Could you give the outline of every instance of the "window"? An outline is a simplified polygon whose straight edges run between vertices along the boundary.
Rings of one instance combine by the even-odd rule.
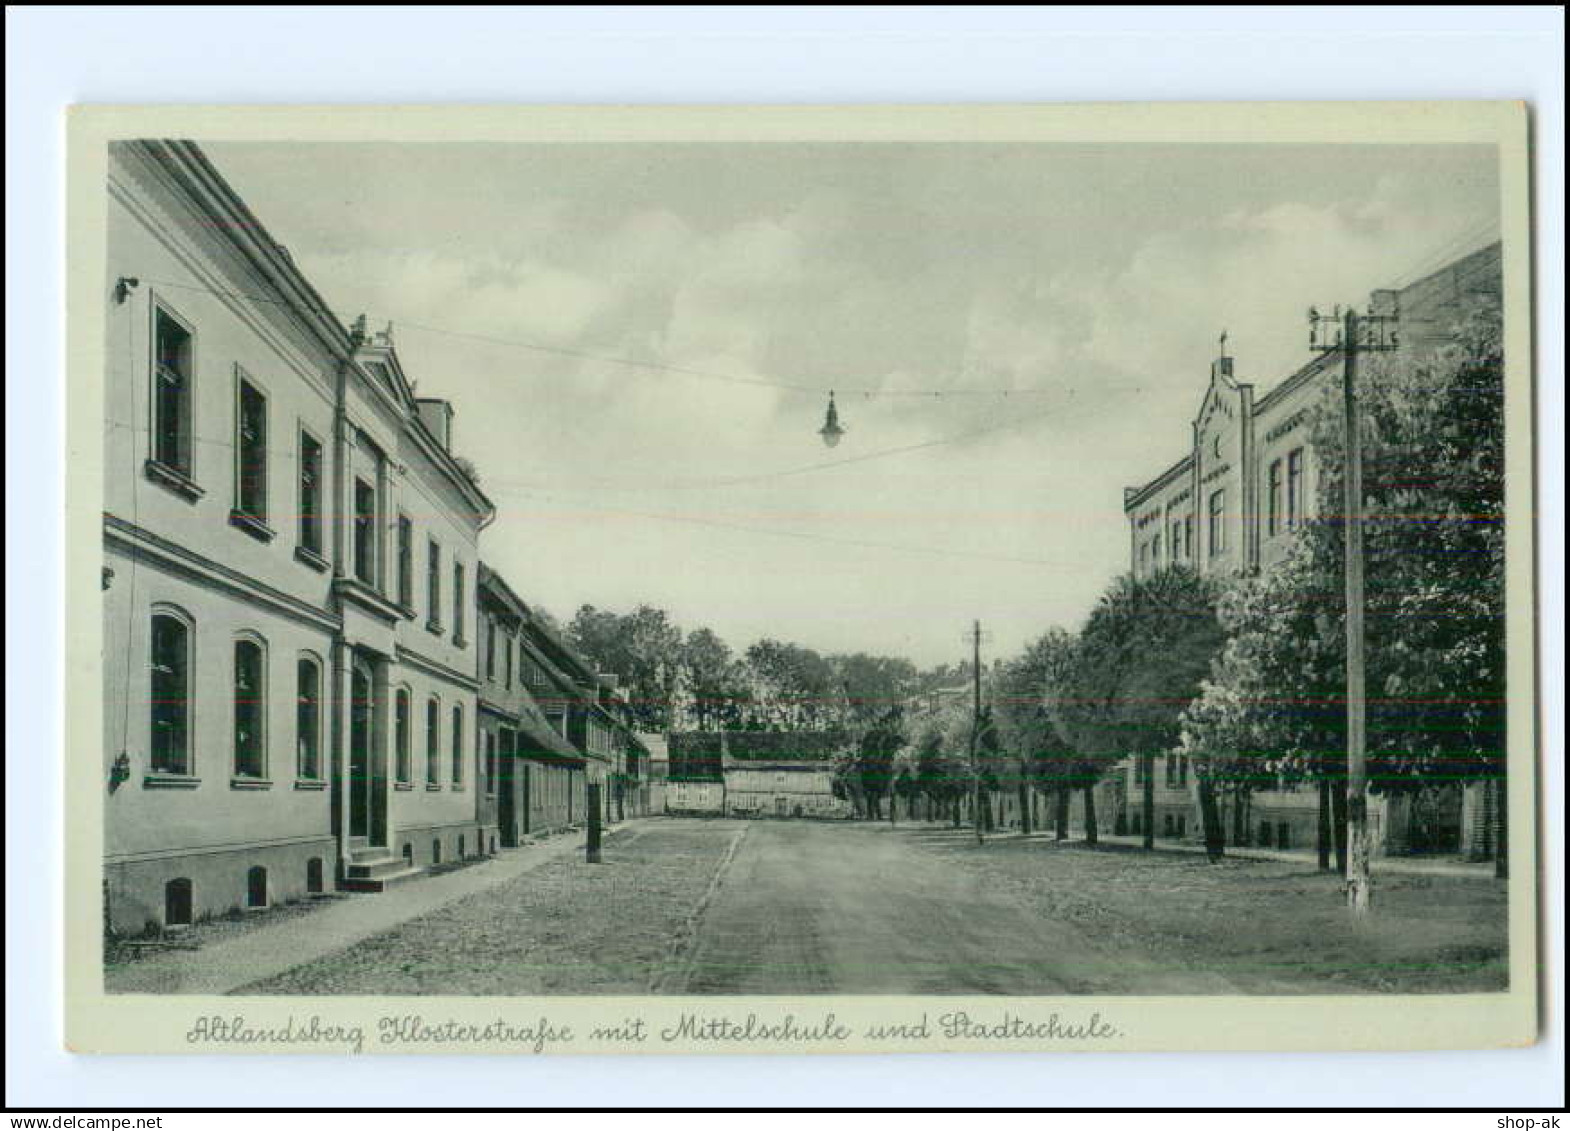
[[[1185,556],[1190,558],[1194,556],[1193,544],[1194,538],[1194,516],[1191,514],[1184,517],[1183,521],[1184,527],[1183,536]]]
[[[486,734],[485,739],[485,782],[484,786],[486,797],[495,796],[496,790],[497,766],[497,737],[493,734]]]
[[[1136,755],[1132,758],[1133,770],[1133,780],[1135,785],[1143,784],[1145,779],[1146,761],[1143,755]]]
[[[454,787],[463,785],[464,749],[463,710],[461,705],[454,705],[451,712],[452,741],[451,748],[451,780]]]
[[[246,906],[250,909],[264,909],[269,905],[268,894],[267,871],[265,867],[255,866],[249,869],[247,875],[247,893]]]
[[[322,502],[324,487],[324,445],[309,433],[302,430],[300,434],[299,495],[299,546],[319,558],[323,552],[323,525]]]
[[[153,773],[184,776],[191,774],[190,744],[191,648],[189,627],[184,621],[170,614],[155,614],[151,621],[150,752],[150,768]]]
[[[238,379],[235,422],[235,510],[239,515],[264,522],[267,515],[267,398],[257,387],[242,376]]]
[[[410,696],[407,689],[399,689],[395,696],[394,722],[395,762],[395,780],[401,784],[409,784],[412,780],[411,758],[410,709]]]
[[[320,739],[321,721],[321,667],[312,657],[301,657],[297,664],[297,776],[303,780],[312,781],[321,779]]]
[[[440,729],[440,710],[438,700],[433,697],[428,701],[427,712],[427,754],[426,783],[429,788],[439,787]]]
[[[428,614],[428,627],[437,630],[440,626],[441,567],[440,560],[440,547],[433,539],[428,546],[427,594]]]
[[[1272,537],[1278,534],[1281,529],[1282,477],[1282,464],[1280,460],[1275,460],[1269,465],[1267,491],[1267,534]]]
[[[466,580],[464,563],[455,562],[453,568],[454,610],[454,622],[453,639],[455,643],[461,646],[464,642],[465,620]]]
[[[307,861],[306,890],[308,894],[324,894],[324,860],[320,857],[312,857]]]
[[[1180,559],[1182,548],[1181,534],[1182,528],[1181,520],[1174,520],[1170,524],[1170,551],[1172,560],[1176,562]]]
[[[356,477],[354,491],[355,512],[354,519],[354,572],[356,579],[363,583],[375,587],[377,579],[376,546],[377,510],[377,495],[375,485],[363,479]]]
[[[1153,535],[1151,544],[1152,548],[1151,554],[1153,567],[1159,568],[1161,556],[1161,534],[1159,531]]]
[[[1295,528],[1303,518],[1303,465],[1304,451],[1299,447],[1288,454],[1287,489],[1287,505],[1286,520],[1288,528]]]
[[[193,373],[193,335],[167,311],[160,307],[155,309],[154,337],[155,341],[153,409],[154,414],[152,456],[155,462],[188,478],[192,473],[191,448],[191,404]]]
[[[486,627],[486,678],[494,681],[496,672],[496,653],[497,631],[494,619],[488,619]]]
[[[164,922],[165,927],[189,926],[192,922],[193,896],[193,887],[191,879],[182,877],[166,881],[164,888],[165,895]]]
[[[514,642],[509,635],[504,634],[503,643],[505,654],[505,685],[509,690],[512,686],[514,669]]]
[[[256,640],[242,639],[236,642],[234,652],[234,772],[237,778],[264,779],[266,774],[265,751],[265,688],[264,649]]]
[[[413,601],[413,554],[412,543],[413,539],[412,522],[405,514],[398,517],[397,535],[398,571],[398,602],[404,609],[411,609]]]
[[[1225,489],[1218,489],[1211,494],[1209,500],[1209,555],[1213,557],[1225,553],[1225,526],[1224,517]]]

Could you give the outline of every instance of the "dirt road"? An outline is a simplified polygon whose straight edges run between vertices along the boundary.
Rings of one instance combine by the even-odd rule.
[[[931,828],[893,830],[878,825],[766,820],[749,829],[701,921],[681,985],[670,989],[693,994],[900,994],[1227,993],[1235,988],[1222,976],[1182,970],[1121,948],[1066,923],[1042,920],[1005,894],[990,890],[979,873],[965,867],[966,834]]]

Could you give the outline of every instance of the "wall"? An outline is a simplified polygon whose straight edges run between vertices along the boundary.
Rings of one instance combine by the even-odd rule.
[[[330,477],[334,359],[330,350],[280,302],[252,302],[236,296],[270,293],[270,283],[215,232],[214,221],[167,171],[136,145],[114,145],[109,156],[108,280],[131,276],[141,281],[120,300],[106,293],[104,691],[102,760],[106,784],[105,857],[111,920],[117,929],[135,930],[162,919],[164,881],[191,878],[196,916],[222,913],[244,902],[246,869],[267,866],[274,901],[303,895],[305,860],[325,856],[331,883],[329,675],[334,620],[325,563],[299,558],[299,431],[304,425],[322,442]],[[150,618],[156,609],[176,611],[190,631],[190,773],[177,780],[150,773]],[[162,306],[192,334],[189,488],[150,476],[154,310]],[[234,644],[243,632],[263,643],[265,660],[264,777],[238,780],[233,760]],[[236,525],[235,406],[240,372],[266,397],[266,505],[259,524]],[[322,666],[319,775],[307,780],[296,774],[296,664],[306,654]],[[331,495],[323,489],[322,537],[328,538],[334,516]],[[128,776],[114,781],[121,754]]]

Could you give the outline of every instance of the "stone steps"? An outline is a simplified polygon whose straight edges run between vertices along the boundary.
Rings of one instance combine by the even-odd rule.
[[[337,883],[338,890],[375,893],[384,891],[388,886],[423,874],[424,869],[410,864],[403,858],[381,848],[355,848],[351,854],[351,861],[347,868],[345,877]]]

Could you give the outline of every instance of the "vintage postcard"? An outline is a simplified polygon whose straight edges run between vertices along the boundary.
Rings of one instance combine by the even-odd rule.
[[[1510,102],[801,108],[79,107],[69,127],[67,1043],[80,1052],[580,1053],[1413,1049],[1529,1045],[1539,1023],[1529,115]]]

